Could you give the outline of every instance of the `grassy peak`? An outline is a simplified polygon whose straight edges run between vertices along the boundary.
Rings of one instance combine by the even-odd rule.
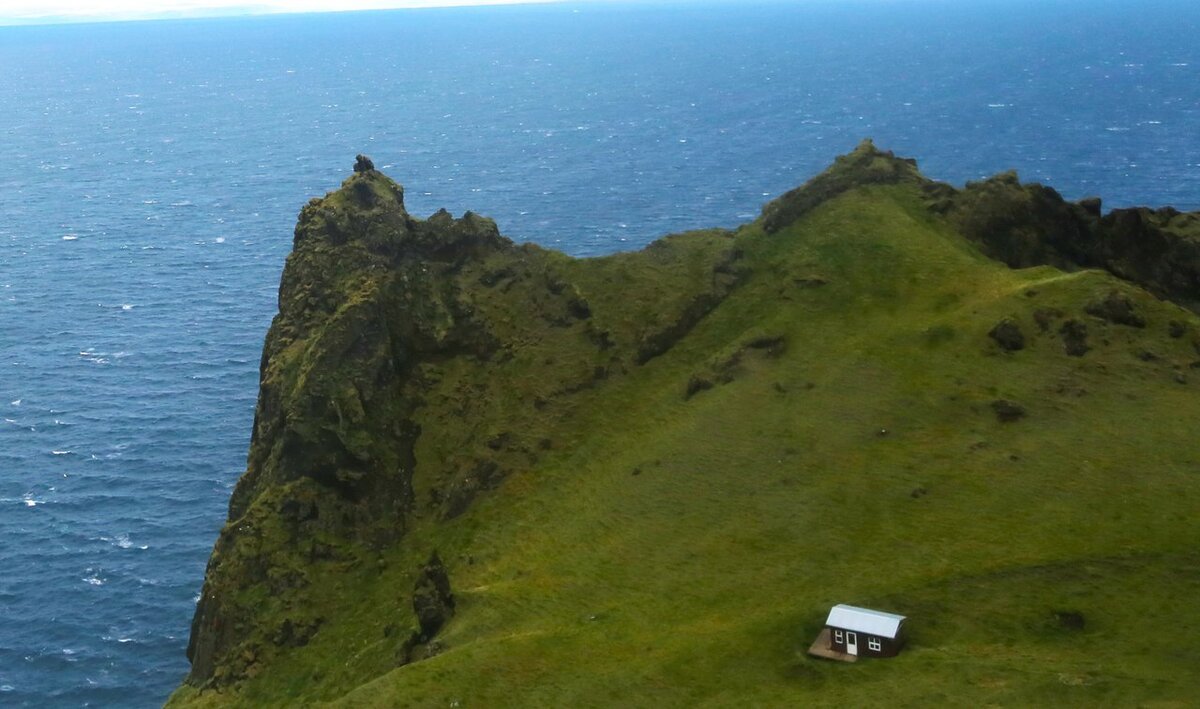
[[[801,186],[788,192],[763,207],[762,218],[763,226],[768,233],[775,233],[785,228],[820,204],[855,187],[873,184],[892,184],[908,182],[918,184],[929,182],[919,171],[915,159],[896,157],[892,151],[880,151],[870,138],[865,138],[852,152],[837,157],[830,167]]]

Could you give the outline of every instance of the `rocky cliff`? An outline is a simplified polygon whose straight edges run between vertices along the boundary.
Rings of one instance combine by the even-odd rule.
[[[231,498],[229,515],[210,562],[189,642],[190,684],[218,685],[247,677],[277,648],[301,644],[323,624],[305,597],[314,568],[359,564],[401,539],[415,517],[446,519],[461,515],[478,493],[495,487],[514,470],[529,468],[552,447],[573,413],[573,396],[665,351],[736,285],[738,253],[729,234],[714,232],[656,243],[637,270],[620,267],[603,278],[613,292],[596,292],[594,279],[584,288],[573,276],[579,264],[531,244],[520,246],[501,236],[492,220],[469,213],[457,219],[442,210],[425,221],[411,217],[404,208],[403,189],[360,157],[355,173],[336,191],[303,207],[280,285],[279,311],[266,338],[248,467]],[[656,302],[618,309],[621,288],[662,292]]]

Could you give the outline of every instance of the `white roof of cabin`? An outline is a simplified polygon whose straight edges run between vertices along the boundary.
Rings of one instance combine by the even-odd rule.
[[[905,616],[841,604],[832,607],[825,625],[847,630],[895,639],[901,623],[905,620]]]

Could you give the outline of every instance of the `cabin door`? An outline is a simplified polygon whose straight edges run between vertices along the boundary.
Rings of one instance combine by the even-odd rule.
[[[851,655],[858,655],[857,646],[857,634],[851,631],[847,631],[846,636],[846,652]]]

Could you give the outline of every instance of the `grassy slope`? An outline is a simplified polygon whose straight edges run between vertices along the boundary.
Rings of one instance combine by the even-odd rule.
[[[1096,272],[1013,271],[984,258],[922,208],[914,187],[858,188],[823,205],[790,228],[768,237],[750,226],[737,235],[754,276],[669,352],[624,376],[579,394],[576,434],[451,522],[422,521],[377,569],[353,568],[319,583],[331,616],[314,639],[232,694],[178,692],[179,703],[260,705],[325,700],[348,706],[783,706],[808,701],[868,705],[886,696],[898,704],[1075,704],[1191,701],[1200,678],[1200,569],[1199,536],[1200,456],[1189,430],[1200,415],[1197,382],[1177,383],[1175,368],[1193,361],[1197,317]],[[433,546],[446,558],[459,603],[458,615],[439,637],[446,650],[435,657],[393,670],[392,609],[406,605],[416,566]],[[911,615],[912,646],[895,660],[842,665],[804,655],[831,603],[874,606]],[[1067,357],[1054,330],[1040,334],[1031,312],[1049,306],[1087,320],[1094,349],[1082,358]],[[732,369],[733,381],[684,399],[690,376],[715,370],[748,340],[782,334],[788,347],[778,358],[749,350]],[[1143,331],[1083,316],[1083,305],[1115,287],[1130,293],[1149,323]],[[562,264],[596,307],[626,257]],[[1015,317],[1031,340],[1026,350],[1002,354],[985,334],[1004,316]],[[1022,403],[1029,415],[1016,423],[998,423],[989,404],[999,397]],[[1054,610],[1083,613],[1085,629],[1072,631],[1055,622]],[[1188,336],[1168,338],[1169,319],[1188,322]],[[816,276],[828,282],[816,288],[794,282]],[[1158,356],[1150,362],[1134,357],[1143,348]]]

